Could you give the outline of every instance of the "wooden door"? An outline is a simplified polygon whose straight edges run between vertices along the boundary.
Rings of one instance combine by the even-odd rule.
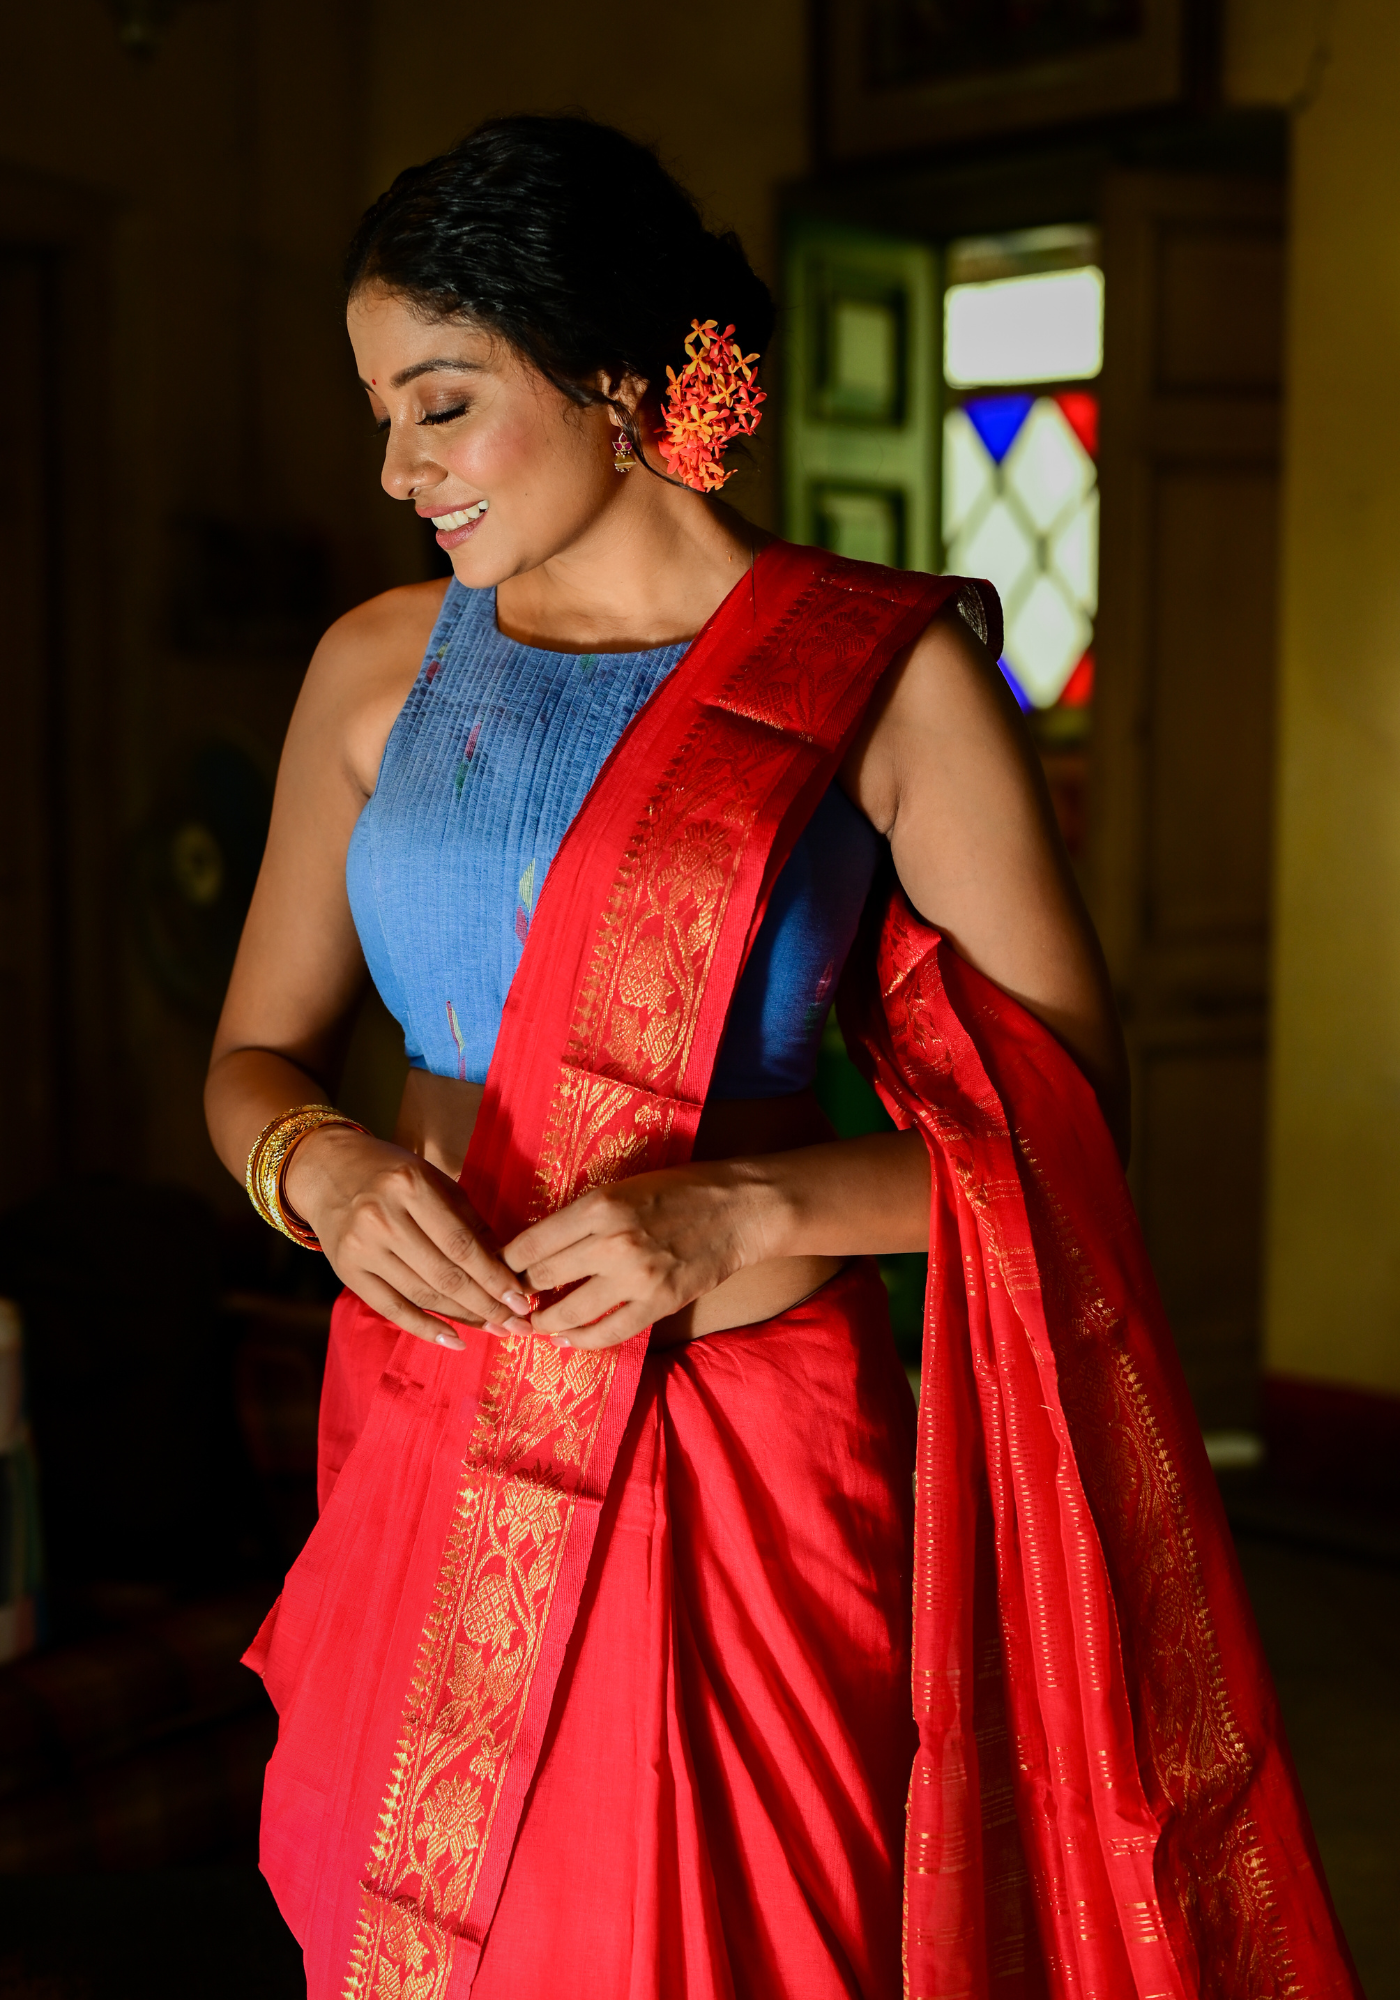
[[[1255,179],[1121,173],[1108,177],[1102,218],[1107,310],[1102,400],[1102,546],[1089,889],[1127,1026],[1134,1071],[1134,1190],[1200,1417],[1207,1429],[1250,1424],[1255,1412],[1261,1281],[1279,459],[1285,229],[1281,191]]]
[[[941,352],[935,251],[928,246],[804,218],[789,224],[785,265],[785,309],[783,441],[785,531],[792,539],[859,559],[933,572],[940,566],[937,478]]]
[[[49,626],[52,572],[45,438],[49,290],[43,253],[0,249],[0,373],[11,389],[0,402],[0,727],[4,776],[0,789],[0,1148],[0,1208],[47,1182],[57,1166],[57,1107],[54,1091],[57,984],[55,891],[62,874],[54,807],[58,686]]]

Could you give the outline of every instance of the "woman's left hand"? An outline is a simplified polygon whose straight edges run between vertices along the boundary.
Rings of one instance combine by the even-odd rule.
[[[761,1181],[734,1161],[655,1171],[593,1190],[519,1234],[501,1250],[502,1259],[537,1293],[573,1286],[566,1296],[532,1315],[533,1330],[574,1348],[602,1348],[623,1342],[646,1327],[677,1312],[764,1254],[760,1242]]]

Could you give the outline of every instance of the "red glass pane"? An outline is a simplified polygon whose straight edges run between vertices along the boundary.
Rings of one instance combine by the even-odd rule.
[[[1074,669],[1060,696],[1060,705],[1070,708],[1087,707],[1092,699],[1094,680],[1094,654],[1090,651],[1084,654]]]
[[[1090,457],[1097,461],[1099,436],[1099,405],[1097,396],[1087,391],[1063,391],[1053,398],[1081,444]]]

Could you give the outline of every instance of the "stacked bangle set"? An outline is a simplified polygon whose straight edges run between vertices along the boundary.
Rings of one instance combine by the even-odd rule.
[[[325,1125],[338,1125],[361,1133],[367,1129],[326,1103],[302,1105],[277,1115],[260,1133],[248,1157],[245,1184],[251,1203],[262,1219],[300,1246],[318,1251],[322,1248],[315,1233],[286,1201],[284,1191],[285,1171],[298,1145],[312,1131]]]

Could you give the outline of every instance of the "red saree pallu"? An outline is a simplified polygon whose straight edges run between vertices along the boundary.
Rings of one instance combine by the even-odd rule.
[[[280,1712],[279,1740],[265,1787],[263,1869],[304,1952],[311,1998],[426,2000],[470,1993],[536,1772],[611,1479],[643,1373],[644,1336],[603,1353],[557,1351],[546,1339],[476,1337],[460,1355],[381,1329],[359,1304],[338,1313],[325,1400],[324,1511],[250,1654]],[[501,1240],[600,1181],[688,1160],[735,984],[783,861],[831,778],[885,667],[964,586],[957,580],[889,572],[777,543],[766,549],[617,744],[552,863],[509,996],[462,1182]],[[720,1917],[719,1891],[708,1904],[665,1910],[659,1926]],[[787,1773],[787,1818],[801,1812],[802,1773]],[[568,1864],[567,1829],[554,1828],[561,1872]]]
[[[908,1410],[866,1264],[775,1321],[649,1358],[645,1335],[599,1355],[477,1335],[459,1355],[398,1335],[354,1299],[337,1308],[323,1409],[323,1515],[251,1653],[281,1714],[264,1809],[263,1868],[305,1954],[311,2000],[415,2000],[592,1991],[631,1999],[894,1993],[926,2000],[1323,2000],[1358,1993],[1326,1896],[1233,1553],[1119,1168],[1092,1093],[1052,1036],[948,950],[896,895],[872,913],[842,983],[842,1018],[897,1122],[922,1130],[934,1169],[912,1574],[912,1723],[905,1619]],[[688,1159],[735,984],[777,874],[894,655],[955,597],[971,623],[997,617],[990,592],[780,545],[767,548],[618,744],[554,859],[511,990],[462,1182],[501,1239],[598,1182]],[[902,1926],[892,1893],[900,1792],[908,1784]]]
[[[1136,1996],[1138,2000],[1359,2000],[1360,1988],[1329,1899],[1227,1525],[1117,1156],[1088,1083],[1051,1034],[921,923],[896,888],[852,956],[837,1004],[849,1042],[899,1125],[921,1129],[930,1150],[933,1186],[918,1450],[913,1691],[921,1742],[910,1792],[905,1915],[906,1991],[913,1996]]]

